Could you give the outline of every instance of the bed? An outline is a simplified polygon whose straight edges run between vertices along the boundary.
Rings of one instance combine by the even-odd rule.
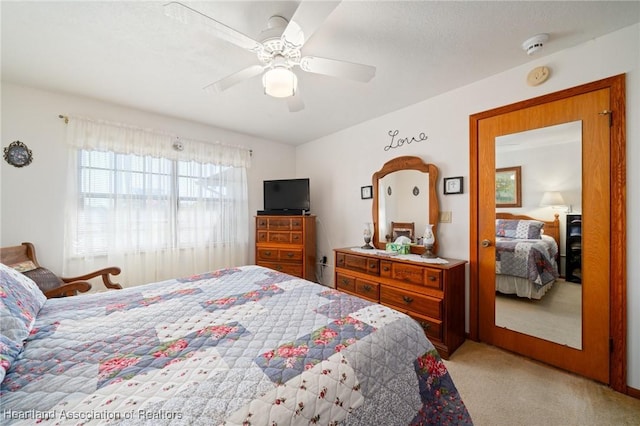
[[[525,215],[515,215],[508,213],[496,213],[496,291],[505,294],[514,294],[520,297],[532,299],[541,299],[548,290],[552,287],[559,275],[558,261],[559,257],[559,215],[555,213],[555,219],[551,221],[541,221]]]
[[[416,321],[396,311],[305,280],[254,265],[221,270],[194,276],[103,293],[47,300],[27,277],[0,263],[2,324],[0,367],[3,424],[241,425],[330,424],[350,425],[473,424],[442,360]]]

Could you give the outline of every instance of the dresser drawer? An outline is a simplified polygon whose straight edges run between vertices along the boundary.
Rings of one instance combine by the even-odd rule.
[[[273,231],[268,233],[268,235],[267,242],[284,243],[290,243],[291,241],[291,233],[289,232],[273,232]]]
[[[280,272],[299,277],[302,277],[303,273],[303,268],[302,264],[291,263],[279,262],[270,262],[258,261],[257,265],[266,267],[274,270]]]
[[[380,290],[380,299],[381,303],[395,307],[400,310],[405,312],[410,311],[440,320],[442,319],[442,300],[437,298],[405,291],[384,286]]]
[[[291,223],[292,219],[288,218],[269,218],[268,221],[268,228],[272,230],[291,230]]]
[[[425,332],[426,335],[431,339],[442,340],[442,321],[438,320],[411,312],[408,312],[409,317],[410,316],[418,322]]]
[[[390,278],[392,275],[392,269],[393,265],[392,262],[386,261],[382,260],[384,261],[380,261],[380,276]]]
[[[297,262],[302,260],[303,258],[303,252],[302,250],[294,249],[282,249],[280,250],[279,251],[279,260],[284,261],[295,261]]]
[[[442,271],[426,268],[425,271],[425,278],[424,285],[431,288],[441,289],[443,288]]]
[[[257,249],[257,260],[270,261],[299,261],[303,259],[303,254],[302,250],[290,249],[280,249],[272,247],[262,247]]]
[[[420,285],[424,285],[424,268],[419,266],[408,265],[404,264],[396,263],[392,265],[392,278],[399,281],[412,284]]]
[[[353,293],[356,293],[356,289],[355,278],[350,276],[345,275],[337,272],[336,277],[336,285],[337,289],[342,290]]]
[[[366,280],[358,279],[355,280],[356,293],[360,296],[366,299],[377,302],[379,301],[379,284],[377,283]]]
[[[365,256],[350,255],[346,254],[344,262],[344,268],[369,274],[375,275],[379,275],[380,269],[380,262],[378,259],[365,257]]]
[[[258,231],[258,242],[278,243],[289,244],[301,244],[303,240],[302,233],[300,232],[269,231]]]
[[[442,271],[418,266],[395,263],[396,264],[391,265],[391,278],[406,283],[429,287],[431,288],[442,289]]]

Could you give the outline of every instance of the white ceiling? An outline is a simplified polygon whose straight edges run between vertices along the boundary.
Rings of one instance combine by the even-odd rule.
[[[265,96],[259,76],[216,94],[205,94],[202,87],[257,62],[254,54],[167,17],[164,13],[163,2],[133,1],[1,2],[2,80],[50,90],[75,94],[219,127],[268,139],[296,145],[316,139],[555,52],[579,44],[640,21],[640,2],[598,1],[505,2],[455,1],[354,1],[344,0],[332,13],[302,49],[301,53],[377,66],[376,76],[368,84],[304,72],[296,69],[305,110],[294,113],[288,112],[286,101]],[[272,14],[291,18],[299,2],[247,1],[184,1],[187,5],[253,38],[258,38]],[[538,33],[551,34],[542,51],[529,58],[521,48],[522,41]]]

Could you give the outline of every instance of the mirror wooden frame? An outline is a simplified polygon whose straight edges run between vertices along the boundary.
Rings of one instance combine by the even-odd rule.
[[[439,203],[437,193],[437,187],[438,169],[435,165],[426,163],[420,157],[410,156],[403,156],[387,161],[380,170],[374,173],[372,177],[373,193],[372,213],[373,221],[373,230],[372,241],[376,248],[381,249],[385,248],[383,243],[378,241],[379,227],[379,180],[391,173],[403,170],[415,170],[429,174],[429,223],[433,225],[433,231],[436,236],[436,241],[433,251],[436,255],[438,247],[437,229],[439,210]],[[425,251],[423,246],[411,245],[411,252],[417,254],[421,254]]]

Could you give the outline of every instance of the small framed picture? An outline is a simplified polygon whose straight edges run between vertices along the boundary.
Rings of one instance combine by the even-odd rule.
[[[496,207],[521,207],[521,166],[517,166],[513,167],[503,168],[496,169]]]
[[[365,186],[361,187],[361,199],[369,199],[373,198],[373,188],[370,184],[370,186]]]
[[[444,194],[463,194],[463,177],[459,176],[461,177],[456,177],[444,178]]]

